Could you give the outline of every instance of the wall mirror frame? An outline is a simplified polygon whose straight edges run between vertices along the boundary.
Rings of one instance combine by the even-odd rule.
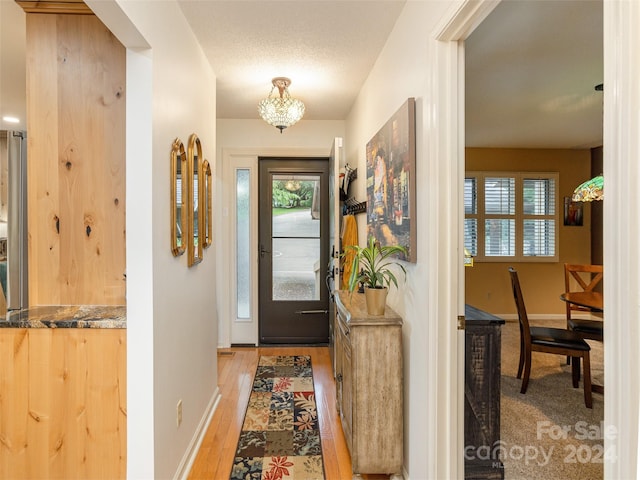
[[[177,137],[172,144],[170,157],[171,161],[171,223],[171,249],[174,256],[181,256],[185,251],[185,234],[188,230],[187,225],[187,211],[186,207],[187,193],[188,189],[186,187],[187,157],[183,143]]]
[[[203,180],[202,195],[203,199],[202,206],[204,209],[204,230],[205,236],[203,246],[207,249],[212,243],[212,195],[213,191],[211,166],[207,159],[203,161]]]
[[[201,262],[203,258],[204,230],[202,227],[204,214],[202,206],[203,195],[201,194],[202,186],[202,149],[201,142],[195,133],[190,135],[188,143],[187,154],[188,158],[187,167],[188,175],[187,222],[188,226],[187,237],[188,266],[190,267]]]

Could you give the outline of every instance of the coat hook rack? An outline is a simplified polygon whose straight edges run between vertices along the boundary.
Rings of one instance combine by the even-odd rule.
[[[354,169],[347,163],[344,168],[345,169],[345,173],[342,180],[342,184],[340,188],[340,201],[347,201],[349,193],[349,189],[351,182],[357,178],[357,168]]]
[[[344,203],[344,207],[343,210],[345,215],[349,215],[353,214],[353,215],[362,213],[366,213],[367,207],[367,201],[359,202],[353,197],[349,197]]]

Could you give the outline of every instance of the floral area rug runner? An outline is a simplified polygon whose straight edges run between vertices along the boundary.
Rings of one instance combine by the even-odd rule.
[[[272,480],[285,479],[303,480],[325,479],[324,472],[321,443],[313,382],[311,360],[310,356],[260,356],[230,477],[233,480]]]

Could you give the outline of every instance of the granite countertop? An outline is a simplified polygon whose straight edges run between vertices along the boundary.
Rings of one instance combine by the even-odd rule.
[[[0,328],[84,328],[113,329],[126,328],[126,306],[94,305],[68,305],[66,306],[40,306],[9,312],[4,319],[0,318]]]

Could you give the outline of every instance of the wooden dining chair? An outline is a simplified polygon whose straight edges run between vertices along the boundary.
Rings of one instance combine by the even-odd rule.
[[[521,394],[526,393],[530,375],[532,358],[532,352],[539,352],[567,356],[571,358],[573,388],[578,388],[580,377],[580,358],[584,366],[584,373],[583,377],[585,406],[592,409],[592,393],[590,359],[590,347],[587,343],[579,334],[565,329],[544,327],[530,327],[517,272],[513,267],[509,267],[513,294],[517,309],[520,329],[520,355],[517,378],[522,378]]]
[[[588,292],[593,291],[603,278],[603,265],[584,265],[564,263],[565,285],[565,292],[569,292],[584,291]],[[592,312],[591,309],[566,302],[566,313],[567,329],[575,332],[585,339],[590,339],[603,342],[603,322],[600,320],[592,320],[572,317],[572,312]]]

